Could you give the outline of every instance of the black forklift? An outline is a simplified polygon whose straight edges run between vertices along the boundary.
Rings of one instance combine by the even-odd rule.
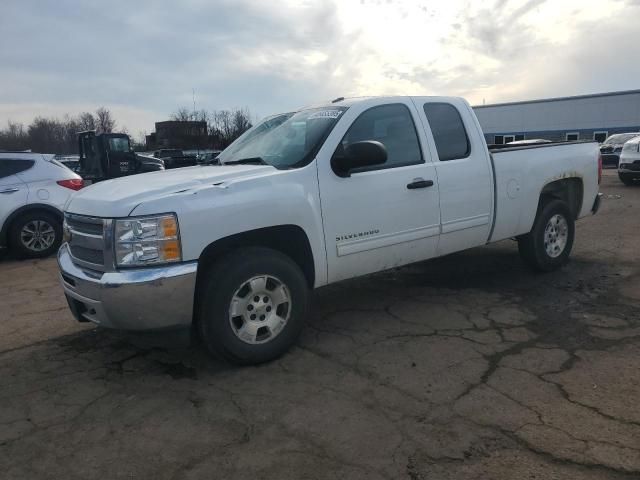
[[[160,159],[142,155],[136,154],[131,147],[129,136],[123,133],[106,133],[98,134],[93,130],[78,133],[79,161],[79,173],[87,183],[94,183],[100,181],[139,173],[164,170],[164,162]]]

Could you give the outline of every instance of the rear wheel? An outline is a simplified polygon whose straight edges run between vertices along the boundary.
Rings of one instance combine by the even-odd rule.
[[[627,186],[631,186],[635,185],[633,176],[631,176],[627,174],[622,173],[618,173],[619,178],[622,182],[624,184]]]
[[[200,296],[198,324],[201,337],[211,353],[237,364],[256,364],[272,360],[282,355],[293,345],[302,329],[307,309],[309,291],[305,277],[298,265],[288,257],[274,250],[263,248],[247,248],[234,251],[213,266],[206,274]]]
[[[555,270],[566,263],[572,248],[575,232],[573,216],[567,204],[559,200],[550,200],[543,204],[538,213],[531,232],[518,238],[519,253],[525,264],[537,271],[547,272]]]
[[[62,226],[60,220],[54,215],[45,211],[32,211],[24,214],[13,221],[10,232],[10,243],[12,248],[20,257],[27,258],[40,258],[48,256],[57,251],[60,246],[62,239]]]

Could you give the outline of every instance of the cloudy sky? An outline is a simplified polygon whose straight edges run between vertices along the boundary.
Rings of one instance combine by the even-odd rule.
[[[191,107],[194,88],[198,110],[246,107],[257,117],[340,96],[392,94],[434,94],[463,96],[475,104],[640,88],[640,0],[495,0],[491,1],[329,0],[194,0],[78,1],[0,0],[0,127],[9,120],[28,122],[36,115],[55,116],[106,106],[131,133],[153,130],[153,122],[165,119],[180,106]]]

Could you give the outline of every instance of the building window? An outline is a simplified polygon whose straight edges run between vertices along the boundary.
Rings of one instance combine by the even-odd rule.
[[[494,144],[500,145],[504,144],[504,136],[502,135],[495,135],[494,138]]]
[[[515,136],[515,141],[521,141],[525,140],[525,135],[523,134],[518,134],[516,135]]]
[[[597,131],[593,133],[593,139],[599,143],[603,143],[606,139],[608,136],[608,132],[606,131]]]
[[[504,135],[504,143],[507,144],[507,143],[515,141],[515,136],[513,135]]]
[[[575,132],[570,132],[572,133],[566,133],[566,141],[577,141],[579,138],[579,133]]]

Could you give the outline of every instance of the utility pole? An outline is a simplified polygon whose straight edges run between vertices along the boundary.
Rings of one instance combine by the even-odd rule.
[[[195,94],[195,90],[196,89],[192,88],[193,112],[193,117],[194,121],[197,121],[196,111]],[[198,137],[197,146],[197,154],[198,158],[200,155],[199,148],[199,144],[200,142]]]

